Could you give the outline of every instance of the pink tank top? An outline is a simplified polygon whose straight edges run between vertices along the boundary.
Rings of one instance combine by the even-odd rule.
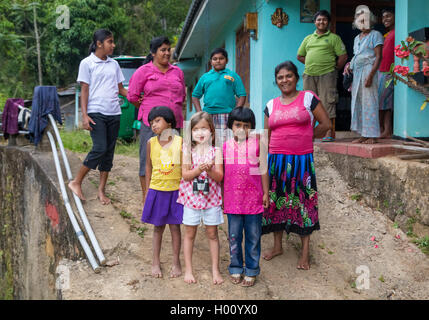
[[[312,112],[316,107],[320,100],[312,91],[301,91],[296,99],[289,104],[285,105],[281,103],[280,97],[273,99],[268,102],[264,112],[269,119],[268,125],[271,130],[271,134],[269,146],[269,152],[272,154],[283,154],[300,155],[313,153],[313,129],[314,117]]]

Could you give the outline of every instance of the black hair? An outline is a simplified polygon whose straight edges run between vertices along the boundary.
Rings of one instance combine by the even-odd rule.
[[[384,8],[383,10],[382,8],[381,14],[384,15],[384,13],[390,13],[394,15],[395,15],[395,9],[393,8]]]
[[[210,59],[211,60],[215,54],[219,54],[219,53],[223,55],[226,59],[228,59],[228,55],[227,51],[223,48],[217,48],[215,49],[211,52]]]
[[[103,44],[104,40],[113,36],[112,32],[108,30],[104,29],[100,29],[96,31],[95,32],[93,36],[93,41],[90,46],[89,49],[89,54],[96,51],[97,45],[97,41],[99,41]]]
[[[172,129],[176,129],[176,120],[173,111],[169,108],[165,106],[158,106],[151,109],[148,115],[148,121],[149,123],[158,117],[162,117],[167,123],[171,124]]]
[[[163,36],[159,36],[161,37],[156,37],[151,40],[150,45],[150,53],[148,54],[143,62],[143,65],[153,61],[153,54],[155,54],[157,52],[158,48],[162,46],[164,44],[171,45],[171,43],[168,38],[169,37]]]
[[[275,71],[275,82],[277,77],[277,76],[281,69],[285,69],[294,73],[298,81],[300,77],[299,76],[298,71],[296,66],[293,62],[289,61],[286,61],[276,66]]]
[[[313,17],[313,21],[315,22],[318,17],[318,16],[322,16],[327,18],[329,23],[331,22],[331,17],[330,13],[326,10],[321,10],[317,12],[316,12]]]
[[[230,113],[228,119],[227,126],[229,129],[233,129],[232,128],[234,121],[238,121],[247,123],[251,123],[251,129],[255,129],[256,125],[255,115],[251,109],[247,107],[235,107]]]

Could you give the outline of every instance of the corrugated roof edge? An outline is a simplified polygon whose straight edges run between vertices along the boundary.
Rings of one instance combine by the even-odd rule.
[[[179,38],[174,55],[174,59],[178,59],[182,50],[183,43],[186,39],[189,29],[193,22],[195,18],[196,14],[199,10],[200,7],[203,2],[203,0],[193,0],[185,20],[184,26]]]

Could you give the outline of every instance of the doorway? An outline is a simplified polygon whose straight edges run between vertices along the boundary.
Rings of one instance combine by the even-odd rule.
[[[331,0],[331,14],[332,18],[331,25],[331,31],[340,36],[346,47],[348,58],[348,62],[352,60],[354,39],[361,31],[352,29],[352,23],[354,19],[354,14],[355,10],[358,5],[367,5],[370,9],[378,18],[378,22],[375,26],[374,29],[381,32],[383,34],[385,33],[385,29],[381,22],[382,10],[386,8],[390,8],[394,9],[395,5],[395,0],[374,0],[370,1],[364,0]],[[344,89],[343,84],[343,77],[342,72],[339,72],[337,87],[338,88],[339,98],[337,106],[337,115],[335,127],[337,131],[350,131],[351,115],[351,93]]]
[[[245,106],[250,106],[250,35],[248,31],[244,28],[244,24],[236,31],[236,72],[240,77],[242,81],[246,91],[247,96]]]

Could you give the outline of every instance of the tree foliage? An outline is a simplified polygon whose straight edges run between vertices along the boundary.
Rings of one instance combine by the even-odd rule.
[[[94,31],[100,28],[106,28],[113,32],[116,45],[115,54],[144,55],[148,54],[150,41],[154,36],[167,35],[173,43],[177,40],[191,0],[27,0],[1,0],[0,5],[0,57],[1,61],[0,76],[0,109],[4,106],[5,99],[9,97],[16,97],[31,98],[34,86],[38,85],[36,43],[33,22],[33,6],[36,6],[38,27],[42,57],[43,84],[61,87],[74,82],[77,76],[79,62],[88,55],[88,50]],[[65,5],[69,8],[70,18],[70,29],[58,29],[56,23],[60,15],[55,9],[61,5]]]

